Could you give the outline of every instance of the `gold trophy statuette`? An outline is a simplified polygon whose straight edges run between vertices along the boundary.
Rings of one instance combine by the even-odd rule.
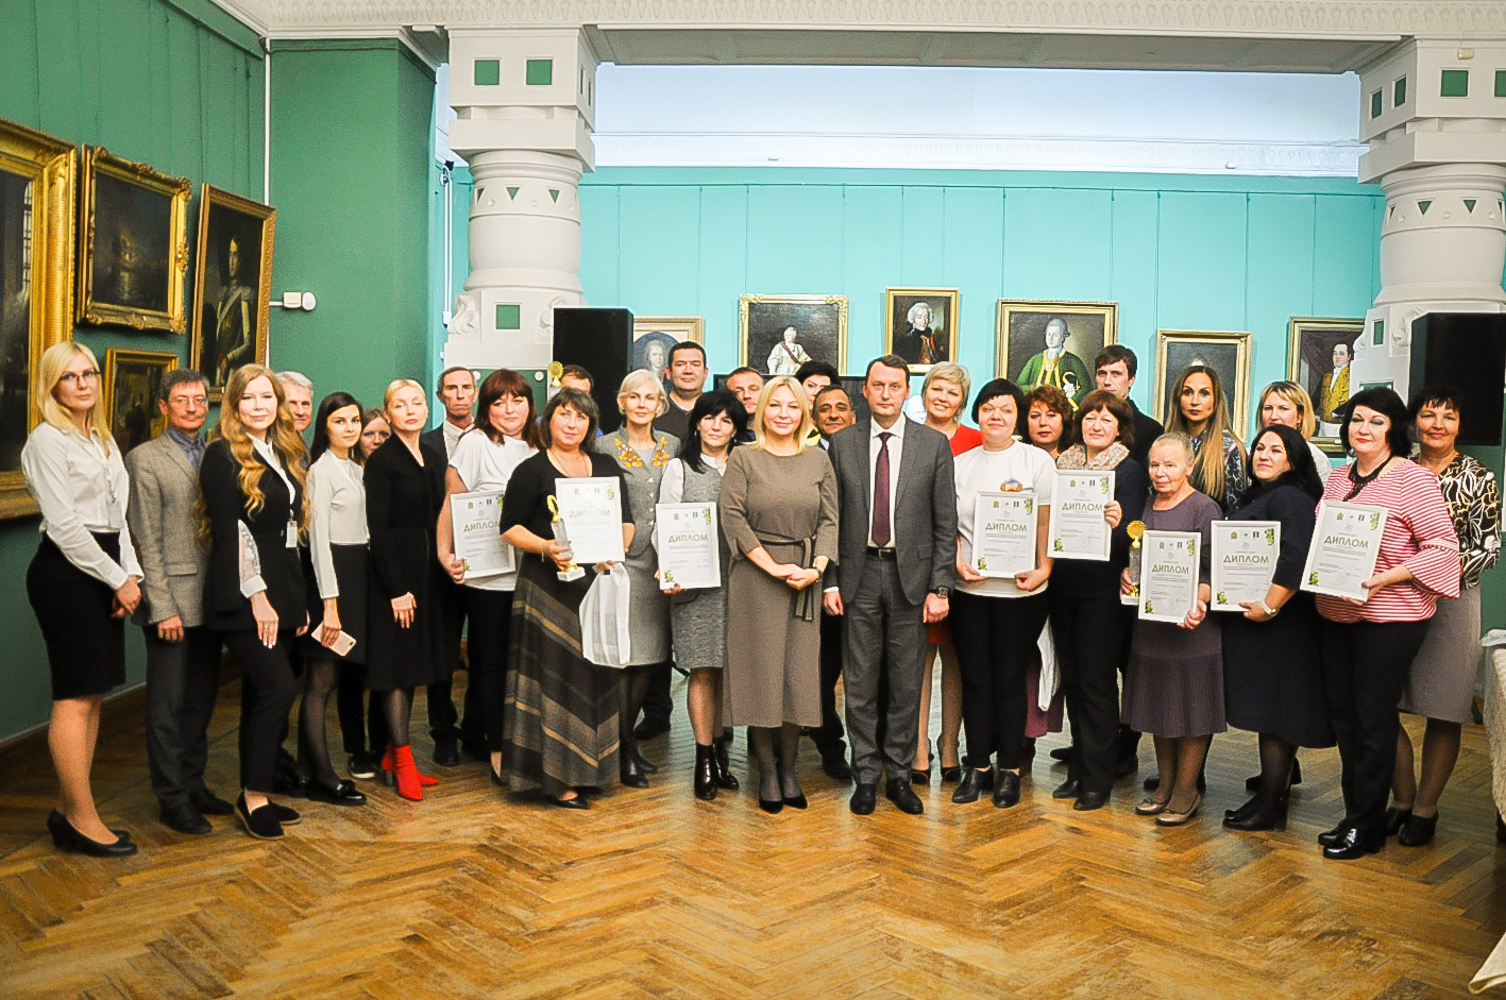
[[[1142,550],[1141,539],[1146,529],[1143,521],[1135,520],[1126,526],[1126,533],[1131,540],[1128,569],[1133,586],[1132,591],[1128,594],[1121,593],[1121,604],[1129,606],[1137,605],[1140,593],[1141,563]]]
[[[546,369],[548,379],[547,388],[548,394],[552,396],[561,386],[561,381],[563,373],[563,365],[558,361],[552,361]]]
[[[555,540],[568,551],[570,546],[563,520],[559,512],[555,495],[550,495],[547,499],[547,504],[552,516],[551,527]],[[581,568],[571,559],[566,568],[557,572],[557,578],[563,582],[570,582],[580,579],[585,575],[585,571]]]

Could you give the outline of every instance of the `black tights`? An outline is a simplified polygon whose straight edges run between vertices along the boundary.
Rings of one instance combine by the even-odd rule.
[[[307,662],[304,678],[304,689],[299,714],[298,766],[301,774],[328,788],[336,788],[340,781],[333,769],[329,756],[326,721],[328,699],[337,681],[339,666],[334,660],[312,660]]]
[[[760,782],[759,797],[767,801],[794,798],[802,794],[796,773],[796,759],[801,727],[786,722],[780,727],[748,727],[749,739],[759,764]]]
[[[385,704],[389,737],[392,747],[404,747],[410,744],[409,730],[412,711],[413,688],[396,688],[385,693]]]
[[[1261,767],[1258,794],[1264,800],[1272,801],[1284,798],[1287,794],[1297,747],[1272,734],[1262,733],[1258,735]]]
[[[665,666],[664,662],[624,667],[619,680],[619,739],[623,752],[630,752],[637,756],[637,747],[633,731],[636,720],[643,705],[656,670]]]

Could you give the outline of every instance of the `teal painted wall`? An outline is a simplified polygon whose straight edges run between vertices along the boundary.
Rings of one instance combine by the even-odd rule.
[[[434,75],[395,40],[276,42],[272,54],[271,139],[271,201],[279,210],[274,258],[274,292],[312,290],[319,300],[315,312],[275,311],[269,353],[274,367],[297,367],[314,381],[316,400],[336,388],[351,392],[366,406],[380,405],[384,388],[392,378],[404,375],[432,385],[430,354],[440,308],[434,301],[431,219],[439,181],[432,154]]]
[[[74,143],[105,146],[114,153],[193,180],[195,195],[189,219],[197,220],[197,190],[202,181],[261,200],[263,165],[263,76],[261,52],[256,36],[207,0],[7,0],[0,4],[0,115]],[[0,673],[0,740],[45,722],[51,705],[48,672],[41,636],[21,590],[26,568],[37,546],[37,517],[0,522],[0,578],[13,596],[10,613],[0,617],[0,648],[6,652]],[[187,364],[188,337],[81,326],[75,336],[103,358],[107,347],[173,351]],[[137,628],[127,627],[128,683],[137,684],[144,678],[144,656]]]

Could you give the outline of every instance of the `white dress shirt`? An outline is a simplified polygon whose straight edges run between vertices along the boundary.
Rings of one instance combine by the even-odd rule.
[[[535,450],[520,439],[507,437],[501,444],[494,443],[481,429],[473,429],[462,434],[457,445],[452,449],[449,466],[454,469],[468,492],[498,492],[504,495],[512,474],[519,464],[534,454]],[[515,571],[483,577],[466,575],[465,586],[481,590],[510,592],[516,589],[517,575]],[[520,564],[519,555],[514,551],[514,567]],[[445,425],[447,435],[451,426],[447,421]]]
[[[675,504],[683,502],[685,477],[686,473],[684,458],[676,458],[666,465],[659,493],[658,502],[662,504]],[[703,466],[711,468],[720,475],[725,474],[726,460],[725,456],[719,461],[703,453],[701,459]]]
[[[308,475],[310,553],[320,599],[338,598],[339,591],[331,549],[331,545],[365,545],[370,541],[365,512],[365,490],[361,466],[352,460],[339,458],[333,451],[326,451],[310,468]]]
[[[868,545],[875,545],[872,535],[873,512],[872,503],[876,495],[876,465],[882,443],[879,434],[886,433],[893,435],[888,440],[889,467],[888,478],[888,497],[890,537],[884,548],[894,548],[896,543],[895,532],[894,509],[905,426],[909,421],[901,415],[890,428],[883,428],[876,420],[872,420],[869,454],[870,490],[870,517]]]
[[[21,455],[21,465],[28,490],[37,502],[42,514],[41,528],[75,567],[118,591],[130,576],[143,576],[126,522],[130,482],[119,447],[111,445],[108,452],[97,434],[90,439],[75,431],[66,431],[43,421],[30,433]],[[120,562],[110,559],[91,535],[95,533],[119,533]]]

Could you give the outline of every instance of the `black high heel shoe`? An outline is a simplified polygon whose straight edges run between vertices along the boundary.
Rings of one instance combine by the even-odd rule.
[[[981,770],[968,766],[951,798],[954,803],[961,804],[977,802],[983,792],[992,792],[995,786],[994,772],[992,767]]]
[[[1285,797],[1261,801],[1257,798],[1251,802],[1256,804],[1246,813],[1242,807],[1238,816],[1225,818],[1223,826],[1230,829],[1249,832],[1270,830],[1285,831],[1287,816],[1287,801]]]
[[[108,858],[129,856],[138,853],[138,846],[117,834],[118,839],[113,843],[101,843],[86,836],[73,827],[62,814],[55,810],[48,818],[47,827],[56,848],[73,853],[80,853],[94,857]]]
[[[1412,812],[1410,808],[1404,810],[1393,807],[1387,809],[1384,818],[1384,829],[1386,837],[1397,836],[1403,827],[1412,817]]]
[[[649,782],[636,761],[629,752],[620,752],[620,779],[622,784],[627,787],[642,789],[649,787]]]
[[[1399,844],[1406,847],[1421,847],[1431,843],[1435,835],[1438,819],[1438,812],[1428,818],[1411,814],[1399,832],[1397,839]]]

